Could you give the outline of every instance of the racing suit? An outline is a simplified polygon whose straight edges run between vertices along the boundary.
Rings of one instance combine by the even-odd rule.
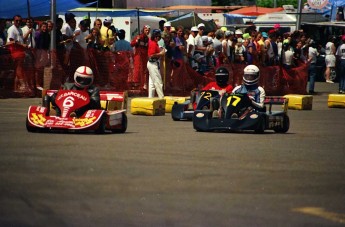
[[[100,95],[98,87],[91,85],[86,88],[81,88],[77,87],[74,83],[66,83],[62,85],[61,89],[64,90],[81,90],[85,89],[85,90],[89,95],[90,99],[90,103],[88,105],[84,106],[79,109],[75,111],[77,117],[79,117],[83,115],[87,110],[94,109],[101,109],[100,99]],[[48,106],[49,102],[51,102],[53,107],[56,111],[56,115],[58,116],[62,115],[60,110],[56,105],[55,100],[57,93],[57,92],[50,97],[48,96],[44,97],[44,106]]]
[[[240,85],[234,88],[233,93],[236,94],[248,94],[248,95],[252,100],[252,104],[253,108],[258,110],[260,111],[264,110],[265,91],[260,85],[259,87],[256,83],[256,85]]]

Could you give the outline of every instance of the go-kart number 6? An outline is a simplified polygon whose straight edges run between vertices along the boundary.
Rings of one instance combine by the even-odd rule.
[[[241,99],[241,97],[235,96],[231,96],[227,98],[227,106],[231,105],[230,104],[235,107],[240,101]]]
[[[74,106],[74,98],[72,97],[68,97],[64,100],[63,105],[65,107],[70,107]]]

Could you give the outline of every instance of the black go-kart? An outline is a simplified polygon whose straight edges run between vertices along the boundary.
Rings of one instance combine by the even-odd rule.
[[[194,110],[210,109],[210,103],[211,99],[218,97],[219,98],[220,96],[218,91],[216,90],[202,90],[200,91],[196,90],[191,92],[191,98],[183,103],[181,103],[175,102],[172,107],[171,115],[173,120],[175,121],[184,120],[193,120]]]
[[[290,122],[287,114],[288,104],[288,99],[281,97],[277,97],[269,96],[265,98],[265,104],[264,108],[260,109],[255,108],[247,94],[225,94],[221,99],[217,98],[213,98],[209,101],[211,102],[210,109],[204,110],[198,109],[194,111],[193,120],[193,126],[196,131],[204,132],[215,131],[239,131],[252,130],[257,133],[264,133],[265,130],[272,130],[278,133],[285,133],[289,130]],[[273,105],[282,105],[283,110],[273,111],[272,108]]]

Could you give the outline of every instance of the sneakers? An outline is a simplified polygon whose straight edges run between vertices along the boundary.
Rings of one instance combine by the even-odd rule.
[[[327,83],[332,83],[330,84],[335,83],[331,80],[326,80]]]

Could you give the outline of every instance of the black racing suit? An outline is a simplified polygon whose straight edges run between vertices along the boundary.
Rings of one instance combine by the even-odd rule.
[[[88,105],[84,106],[77,110],[75,112],[77,116],[78,117],[82,116],[87,110],[94,109],[101,109],[100,99],[100,95],[98,87],[91,85],[89,87],[85,88],[81,88],[77,87],[74,83],[64,83],[61,89],[66,90],[83,90],[85,89],[87,93],[88,93],[90,98],[90,102]],[[53,107],[56,111],[56,115],[58,116],[62,115],[60,110],[56,105],[55,100],[57,93],[54,93],[51,97],[47,96],[44,99],[44,105],[47,106],[47,101],[49,105],[50,101],[51,102]]]

